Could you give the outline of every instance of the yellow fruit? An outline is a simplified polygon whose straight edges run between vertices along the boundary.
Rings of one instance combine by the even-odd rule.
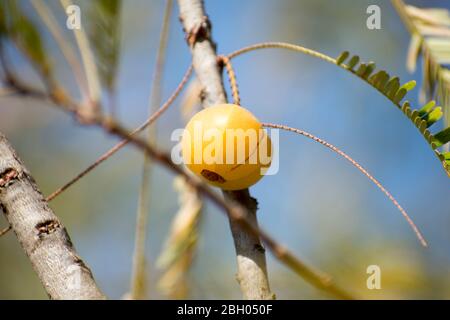
[[[191,171],[212,185],[219,187],[225,190],[237,190],[244,189],[254,184],[262,178],[264,170],[270,166],[271,156],[271,142],[261,124],[251,112],[237,105],[229,104],[221,104],[204,109],[193,116],[187,125],[183,134],[182,143],[182,154],[184,162]]]

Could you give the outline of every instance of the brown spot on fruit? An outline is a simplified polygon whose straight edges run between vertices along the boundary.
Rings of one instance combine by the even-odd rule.
[[[208,180],[212,182],[221,183],[225,183],[226,181],[223,177],[216,173],[205,169],[201,171],[201,175]]]

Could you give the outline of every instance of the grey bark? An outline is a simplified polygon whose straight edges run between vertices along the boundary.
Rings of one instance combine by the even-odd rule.
[[[204,107],[227,102],[220,69],[217,61],[216,46],[211,37],[211,26],[204,9],[203,0],[178,0],[181,21],[183,25],[187,41],[191,50],[194,70],[202,87],[202,102]],[[236,251],[238,269],[237,278],[245,299],[273,299],[275,295],[271,294],[267,273],[265,251],[259,238],[250,234],[234,221],[230,219],[230,225]],[[223,192],[226,199],[237,201],[247,208],[248,218],[257,225],[257,201],[250,196],[249,189],[230,192]]]
[[[34,180],[19,158],[14,150],[5,137],[0,132],[0,207],[22,246],[29,258],[33,267],[50,298],[55,299],[106,299],[96,284],[90,270],[77,254],[65,228],[50,208],[39,190]]]

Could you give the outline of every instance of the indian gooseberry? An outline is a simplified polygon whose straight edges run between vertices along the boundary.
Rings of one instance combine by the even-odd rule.
[[[219,104],[202,110],[193,116],[187,124],[182,136],[182,157],[188,169],[208,183],[226,190],[238,190],[247,188],[259,181],[271,164],[272,148],[270,139],[257,118],[245,108],[232,104]]]

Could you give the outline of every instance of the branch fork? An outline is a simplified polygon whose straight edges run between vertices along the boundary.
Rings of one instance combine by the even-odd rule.
[[[221,74],[221,67],[216,52],[216,46],[211,36],[211,26],[204,9],[203,0],[178,0],[180,11],[180,20],[186,33],[186,38],[192,54],[193,66],[203,90],[203,96],[202,103],[204,107],[227,102],[226,94]],[[238,269],[237,278],[245,299],[274,299],[270,289],[266,265],[266,258],[259,237],[251,234],[239,224],[239,219],[230,219],[230,226],[236,250]],[[225,199],[230,202],[237,202],[246,208],[245,217],[256,226],[257,222],[256,210],[257,204],[256,200],[250,196],[249,189],[231,192],[227,191],[223,192]]]

